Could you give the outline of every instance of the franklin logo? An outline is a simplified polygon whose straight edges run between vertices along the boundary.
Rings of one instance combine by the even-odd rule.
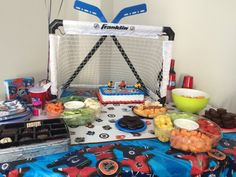
[[[109,29],[122,30],[128,30],[129,28],[130,27],[117,25],[113,26],[105,24],[103,24],[101,28],[102,29]]]

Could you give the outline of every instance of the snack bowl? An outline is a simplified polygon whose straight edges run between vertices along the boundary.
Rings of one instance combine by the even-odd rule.
[[[207,152],[211,150],[216,146],[217,146],[222,134],[219,126],[213,122],[209,120],[199,116],[197,120],[193,121],[194,120],[182,119],[176,119],[174,122],[175,129],[171,131],[170,139],[170,143],[173,148],[178,149],[184,151],[196,153]]]
[[[135,105],[132,109],[133,113],[141,117],[142,118],[147,118],[152,119],[157,116],[163,114],[165,114],[167,110],[164,106],[157,101],[150,101],[148,100],[143,103]]]
[[[47,117],[50,118],[60,118],[62,111],[63,113],[64,107],[62,102],[50,102],[52,103],[47,103],[45,108]]]
[[[209,95],[205,92],[199,90],[193,89],[181,88],[177,88],[172,90],[172,95],[173,101],[177,108],[181,111],[192,113],[196,113],[200,111],[205,108],[209,101]]]

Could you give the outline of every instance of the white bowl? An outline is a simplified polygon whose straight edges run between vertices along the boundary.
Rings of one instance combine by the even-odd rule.
[[[190,131],[195,130],[199,128],[199,124],[194,121],[187,119],[177,119],[174,121],[174,125],[178,128],[180,128],[185,129]]]
[[[79,101],[71,101],[64,103],[64,105],[65,109],[72,110],[74,110],[79,109],[84,107],[85,105],[83,102]]]

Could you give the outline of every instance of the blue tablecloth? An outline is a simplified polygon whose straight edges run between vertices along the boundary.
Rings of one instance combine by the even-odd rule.
[[[97,144],[88,144],[71,146],[69,152],[40,157],[23,161],[0,164],[0,176],[16,177],[20,176],[29,177],[42,177],[46,176],[51,177],[59,177],[68,176],[72,177],[80,176],[84,177],[89,176],[96,176],[96,165],[99,160],[105,158],[111,158],[119,161],[122,166],[123,172],[123,176],[141,176],[178,177],[183,177],[196,176],[198,172],[203,177],[208,176],[212,177],[214,176],[227,177],[236,176],[236,165],[235,161],[236,149],[236,133],[231,133],[229,134],[224,134],[222,139],[219,144],[218,149],[227,154],[227,158],[221,161],[210,157],[205,153],[198,154],[184,153],[171,149],[168,143],[162,143],[156,139],[120,141]]]

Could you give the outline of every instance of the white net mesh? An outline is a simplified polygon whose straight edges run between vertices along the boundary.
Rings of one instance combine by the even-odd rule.
[[[55,35],[51,36],[50,40],[53,40],[49,43],[54,46],[50,48],[51,60],[52,60],[50,69],[52,70],[51,75],[54,85],[58,89],[66,84],[70,80],[72,85],[106,85],[108,81],[119,82],[117,81],[125,80],[129,86],[136,83],[140,78],[151,94],[158,95],[159,98],[165,96],[165,89],[168,82],[169,60],[171,51],[166,49],[165,41],[168,41],[167,36],[160,36],[156,38],[120,35],[115,37],[108,36],[104,37],[102,41],[104,41],[100,46],[98,45],[94,48],[95,44],[101,39],[101,35],[67,34],[60,36]],[[81,64],[87,56],[90,58],[86,63]],[[88,53],[93,49],[95,52],[93,55]],[[79,66],[84,67],[79,72],[77,71]],[[76,77],[72,79],[71,77],[74,73]]]

